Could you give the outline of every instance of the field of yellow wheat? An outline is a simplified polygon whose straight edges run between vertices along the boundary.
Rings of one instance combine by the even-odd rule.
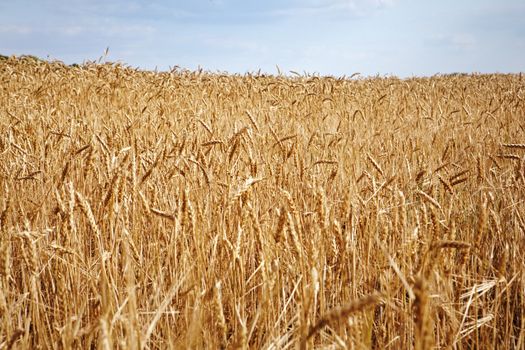
[[[117,64],[66,64],[13,57],[0,60],[0,349],[89,349],[239,348],[270,349],[432,349],[521,349],[525,348],[525,80],[521,75],[442,75],[426,78],[341,78],[308,76],[233,75],[176,69],[170,72],[141,71]]]

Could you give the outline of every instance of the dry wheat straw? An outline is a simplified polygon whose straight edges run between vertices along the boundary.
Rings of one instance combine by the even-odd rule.
[[[443,185],[446,190],[451,194],[455,193],[454,192],[452,185],[445,179],[439,175],[438,174],[438,178]]]
[[[212,146],[220,144],[224,144],[225,143],[221,140],[212,140],[205,142],[200,145],[204,147]]]
[[[432,243],[431,249],[467,249],[471,247],[471,244],[467,242],[458,241],[450,240],[441,240]]]
[[[249,119],[251,123],[257,131],[259,131],[259,127],[253,116],[249,111],[245,111],[245,112]]]
[[[441,205],[436,200],[426,193],[420,190],[418,190],[417,193],[427,202],[436,208],[441,209]]]
[[[217,282],[214,287],[214,303],[217,315],[217,327],[218,327],[221,339],[221,346],[226,346],[228,329],[224,313],[222,297],[222,289],[221,282]]]
[[[521,157],[519,155],[515,154],[498,154],[497,157],[501,158],[506,159],[521,160]]]
[[[508,143],[506,144],[502,144],[502,146],[508,148],[525,149],[525,144],[514,144]]]
[[[428,287],[427,283],[423,277],[417,277],[413,287],[415,295],[415,300],[413,305],[414,311],[415,339],[414,350],[424,350],[432,348],[433,344],[433,329],[432,321],[430,317]]]
[[[349,316],[354,314],[365,310],[378,304],[381,300],[381,296],[378,294],[372,294],[360,298],[344,306],[333,309],[316,322],[309,330],[306,338],[309,339],[315,335],[326,326],[337,322],[346,320]]]
[[[523,111],[523,76],[515,74],[439,75],[427,78],[337,78],[306,74],[292,77],[252,73],[237,75],[174,68],[169,72],[142,71],[121,64],[88,62],[74,67],[27,57],[0,57],[0,287],[0,348],[248,348],[281,349],[299,348],[502,349],[524,348],[523,318],[524,250],[519,247],[525,231],[525,158],[519,136]],[[381,289],[381,298],[370,292]]]
[[[382,169],[376,160],[369,154],[368,153],[367,157],[370,162],[371,162],[374,167],[383,177],[385,176],[383,171]]]

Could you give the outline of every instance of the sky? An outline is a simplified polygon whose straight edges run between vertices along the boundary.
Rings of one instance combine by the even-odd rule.
[[[439,73],[469,72],[490,73],[510,73],[525,72],[525,0],[298,0],[172,0],[0,0],[0,54],[7,55],[29,54],[70,64],[98,60],[109,47],[105,60],[143,69],[167,70],[176,66],[192,70],[200,68],[215,72],[243,73],[260,71],[272,74],[290,72],[342,76],[359,72],[364,76],[427,76]]]

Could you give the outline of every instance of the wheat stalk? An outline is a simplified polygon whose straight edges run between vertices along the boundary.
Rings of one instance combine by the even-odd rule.
[[[351,315],[365,310],[376,305],[381,302],[381,295],[377,294],[372,294],[360,298],[349,303],[343,306],[338,307],[331,310],[314,324],[309,330],[305,339],[309,339],[314,336],[323,328],[328,325],[347,319]]]

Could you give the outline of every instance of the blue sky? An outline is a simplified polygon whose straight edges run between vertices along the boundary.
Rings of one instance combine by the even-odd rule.
[[[241,73],[258,71],[277,73],[276,64],[283,72],[294,71],[340,76],[359,72],[364,75],[397,75],[402,77],[457,72],[525,72],[525,0],[444,0],[440,1],[394,0],[196,0],[192,1],[142,0],[0,0],[0,54],[30,54],[71,63],[98,59],[109,46],[108,60],[122,62],[134,67],[163,70],[175,66],[191,69],[201,67],[207,70]]]

